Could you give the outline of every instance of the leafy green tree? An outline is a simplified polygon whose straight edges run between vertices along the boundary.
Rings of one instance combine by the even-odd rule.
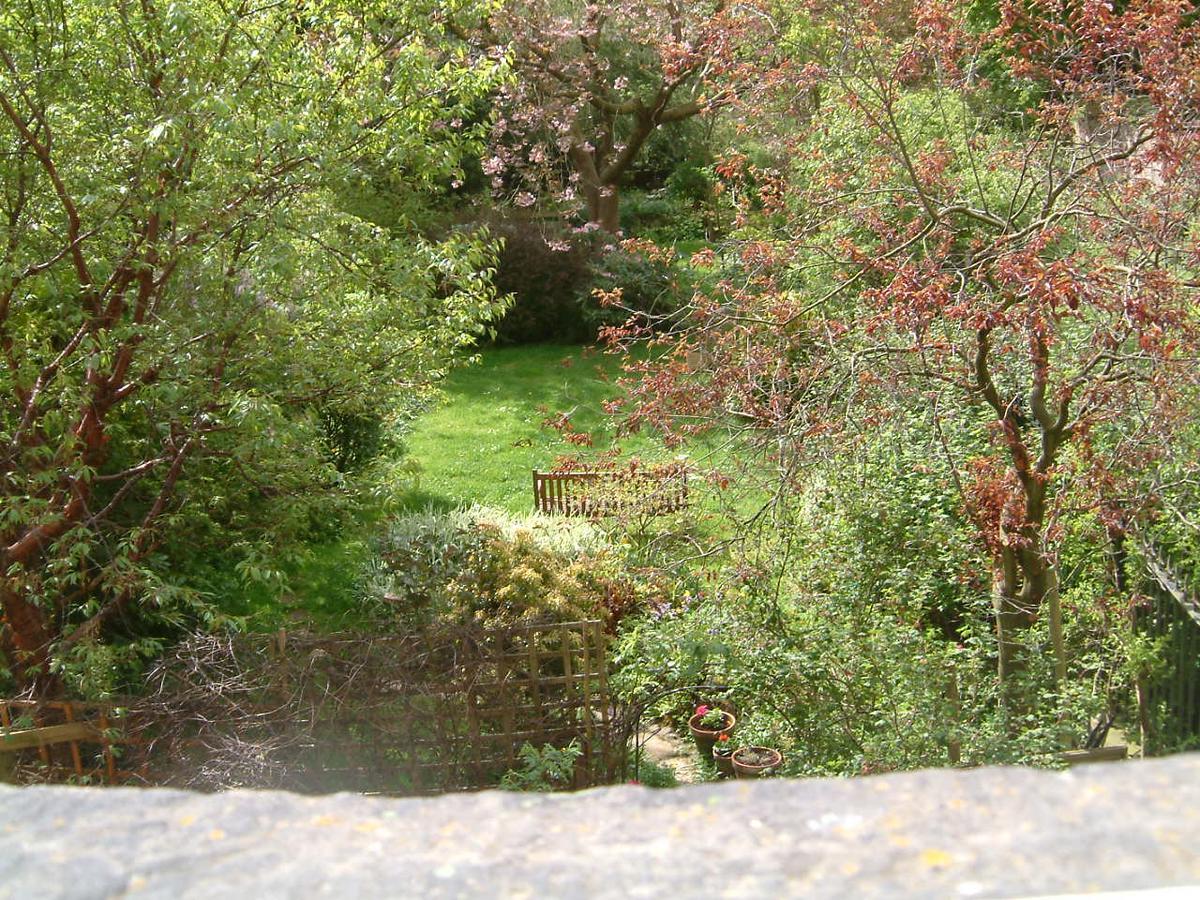
[[[416,192],[458,177],[458,160],[477,135],[449,125],[495,85],[501,65],[438,51],[421,34],[427,11],[412,3],[293,0],[263,4],[209,0],[164,3],[97,0],[23,0],[0,9],[0,608],[4,614],[0,648],[20,686],[54,690],[53,665],[130,615],[169,614],[181,597],[160,555],[165,539],[243,491],[266,498],[278,479],[315,497],[337,483],[335,467],[320,449],[321,421],[394,409],[427,390],[498,309],[486,275],[491,255],[485,239],[458,233],[435,243],[400,225],[388,231],[347,212],[340,202],[369,170],[387,169]]]

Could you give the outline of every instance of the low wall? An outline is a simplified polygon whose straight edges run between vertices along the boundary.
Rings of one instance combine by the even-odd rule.
[[[780,780],[730,783],[660,791],[625,785],[568,795],[461,794],[429,799],[379,799],[345,794],[320,797],[238,791],[206,795],[158,789],[40,787],[0,788],[0,897],[272,897],[276,896],[429,897],[782,897],[1005,897],[1200,884],[1200,754],[1167,759],[1086,766],[1062,774],[1014,769],[921,772],[848,780]]]

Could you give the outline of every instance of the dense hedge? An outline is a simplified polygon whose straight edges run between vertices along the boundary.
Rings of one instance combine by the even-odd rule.
[[[590,262],[594,242],[588,237],[572,235],[550,223],[527,219],[510,218],[492,225],[493,232],[504,241],[497,263],[495,286],[500,293],[514,295],[513,305],[496,326],[497,342],[514,344],[543,342],[583,342],[594,336],[583,317],[579,298],[589,293],[592,277]]]
[[[499,292],[513,295],[514,302],[506,315],[495,325],[497,343],[508,344],[547,342],[580,343],[595,340],[601,326],[624,323],[631,311],[660,316],[679,308],[681,292],[677,272],[669,263],[622,249],[607,236],[585,231],[573,231],[539,220],[510,218],[491,225],[493,232],[505,242],[498,258],[495,282]],[[620,306],[603,306],[596,298],[597,290],[612,295],[619,290]]]

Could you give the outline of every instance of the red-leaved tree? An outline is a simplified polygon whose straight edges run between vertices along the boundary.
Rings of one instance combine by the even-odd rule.
[[[979,11],[952,0],[920,0],[905,24],[879,2],[814,4],[804,14],[822,56],[790,90],[820,89],[824,108],[812,121],[779,128],[770,106],[759,108],[780,163],[769,169],[732,156],[723,173],[746,188],[748,221],[760,235],[730,250],[734,271],[694,302],[689,319],[655,360],[640,366],[629,419],[682,436],[720,422],[742,421],[777,460],[802,460],[812,449],[855,440],[901,405],[928,405],[962,498],[992,561],[1001,679],[1021,668],[1027,628],[1047,613],[1059,679],[1066,674],[1056,556],[1063,507],[1135,511],[1142,477],[1182,415],[1180,385],[1197,377],[1197,300],[1200,119],[1200,26],[1186,3],[1136,0],[1117,11],[1108,3],[1004,2],[988,28],[969,25]],[[987,433],[987,449],[965,454],[969,434]],[[788,464],[778,470],[802,480],[803,466]],[[640,329],[630,326],[612,337],[635,338]]]

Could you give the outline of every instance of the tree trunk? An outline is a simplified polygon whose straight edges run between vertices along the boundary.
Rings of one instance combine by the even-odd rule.
[[[1113,587],[1119,596],[1124,597],[1129,593],[1128,580],[1128,555],[1125,532],[1122,528],[1113,526],[1107,529],[1107,534],[1109,541],[1109,555]]]
[[[586,203],[589,222],[594,223],[609,234],[615,234],[619,229],[619,188],[615,185],[603,185],[589,180],[585,172],[580,179],[583,183],[583,193]]]
[[[603,178],[598,169],[594,152],[589,150],[581,143],[572,146],[568,155],[574,169],[579,175],[580,190],[586,203],[589,221],[597,225],[608,233],[616,233],[619,229],[619,171],[613,179],[606,174]]]
[[[1107,533],[1109,544],[1109,555],[1113,588],[1119,597],[1129,600],[1130,590],[1128,571],[1128,550],[1126,542],[1126,532],[1122,526],[1108,526]],[[1150,711],[1150,698],[1146,675],[1140,668],[1133,675],[1133,685],[1136,703],[1141,753],[1143,757],[1150,753],[1150,744],[1153,739]],[[1128,626],[1132,632],[1137,626],[1137,609],[1130,604]]]
[[[49,653],[53,635],[44,611],[23,597],[8,583],[0,588],[0,610],[3,614],[4,635],[2,647],[20,691],[43,695],[57,691],[57,680],[49,673]]]
[[[948,760],[951,766],[961,763],[961,740],[958,735],[961,716],[961,700],[956,667],[951,664],[946,691],[946,698],[948,702],[952,719],[950,735],[947,742]]]
[[[1054,566],[1046,565],[1046,578],[1048,583],[1045,592],[1044,599],[1049,619],[1048,623],[1054,659],[1055,682],[1060,686],[1064,684],[1067,678],[1065,639],[1063,627],[1062,607],[1057,572]]]
[[[1021,602],[1021,579],[1015,551],[1009,547],[1003,547],[994,568],[993,577],[993,604],[996,617],[996,627],[998,647],[998,674],[1001,685],[1007,691],[1013,680],[1026,666],[1019,651],[1023,645],[1022,635],[1032,622]]]
[[[1017,696],[1014,678],[1027,668],[1025,636],[1044,608],[1049,617],[1048,628],[1054,655],[1055,682],[1061,684],[1066,679],[1066,659],[1061,606],[1056,568],[1043,553],[1036,526],[1026,526],[1022,531],[1022,547],[1004,546],[996,563],[993,578],[993,600],[996,616],[999,661],[998,674],[1006,699],[1017,709],[1024,705]]]
[[[615,184],[601,187],[596,193],[596,199],[595,206],[589,209],[589,218],[607,232],[613,234],[617,233],[620,229],[619,216],[619,188]]]

